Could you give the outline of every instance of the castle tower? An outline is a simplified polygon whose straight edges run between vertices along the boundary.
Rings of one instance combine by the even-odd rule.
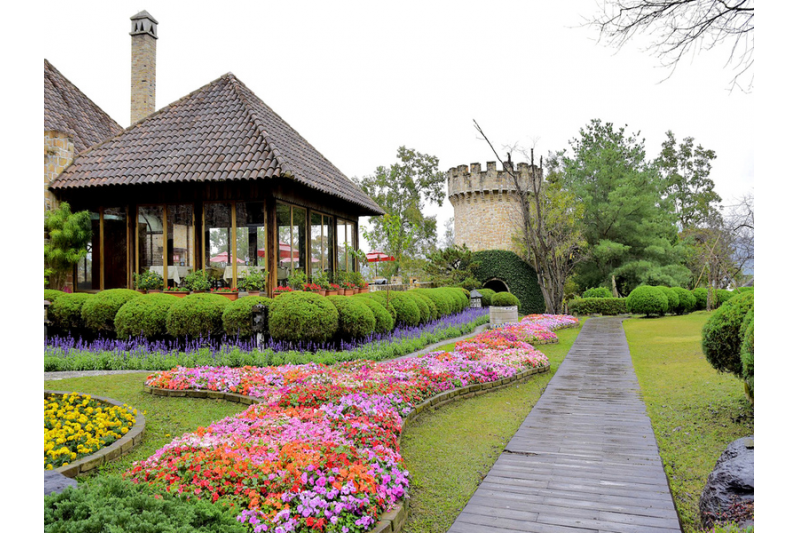
[[[132,38],[131,47],[131,124],[143,119],[155,111],[156,57],[157,28],[158,22],[148,12],[143,10],[131,18],[131,30],[130,34]]]
[[[454,240],[457,245],[466,245],[471,251],[494,250],[503,250],[514,251],[513,237],[522,225],[520,209],[516,196],[516,188],[512,177],[504,170],[497,171],[495,161],[487,162],[486,171],[481,171],[480,163],[472,163],[468,172],[465,164],[447,171],[448,197],[454,209]],[[522,175],[523,187],[532,188],[532,167],[525,163],[518,163],[516,167]],[[541,168],[534,166],[533,171],[541,178]]]

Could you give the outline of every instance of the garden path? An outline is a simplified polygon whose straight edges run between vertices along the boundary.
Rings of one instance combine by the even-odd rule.
[[[622,324],[622,317],[588,318],[568,354],[537,403],[447,533],[503,532],[594,533],[681,533],[680,524],[659,454],[652,426],[642,399]]]

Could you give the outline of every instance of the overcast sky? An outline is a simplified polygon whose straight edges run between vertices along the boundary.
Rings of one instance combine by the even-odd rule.
[[[485,163],[494,158],[487,144],[479,137],[471,122],[476,119],[498,148],[514,144],[526,149],[535,144],[537,156],[565,148],[594,117],[643,134],[649,158],[657,156],[668,129],[679,139],[689,136],[718,154],[711,175],[723,200],[729,202],[749,191],[754,185],[754,95],[727,91],[733,72],[724,67],[727,50],[706,51],[684,61],[672,75],[655,58],[642,50],[650,41],[643,37],[620,51],[597,42],[597,33],[582,24],[598,10],[595,0],[574,0],[554,2],[509,1],[483,2],[207,2],[45,2],[47,16],[36,21],[51,40],[43,55],[123,127],[130,125],[130,17],[145,8],[158,21],[156,107],[161,108],[230,71],[349,177],[371,175],[377,166],[392,164],[400,145],[439,157],[441,170],[474,162]],[[448,201],[437,212],[440,228],[453,211]]]

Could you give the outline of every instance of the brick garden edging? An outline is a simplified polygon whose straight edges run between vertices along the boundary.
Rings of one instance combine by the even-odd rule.
[[[145,418],[137,409],[136,421],[132,428],[124,435],[112,443],[90,455],[53,470],[69,478],[73,478],[79,474],[83,474],[96,469],[102,465],[130,452],[142,440],[145,427]],[[92,399],[102,403],[119,407],[123,407],[123,403],[113,399],[99,396],[90,395]],[[62,396],[72,394],[72,391],[63,391],[45,390],[43,395],[58,395]]]
[[[444,392],[427,399],[416,406],[414,411],[408,414],[402,421],[398,443],[406,426],[427,409],[437,409],[457,399],[464,399],[509,386],[515,382],[524,380],[535,374],[547,372],[551,369],[549,364],[542,367],[530,368],[506,378],[489,382],[474,384]],[[178,390],[158,388],[143,384],[144,392],[159,396],[221,399],[247,405],[262,403],[262,399],[229,392],[205,390]],[[409,504],[409,498],[405,497],[401,503],[397,503],[392,509],[386,511],[379,517],[376,526],[368,533],[399,533],[408,518]]]

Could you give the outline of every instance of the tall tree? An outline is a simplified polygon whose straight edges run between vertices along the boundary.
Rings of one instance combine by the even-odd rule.
[[[532,170],[532,179],[525,179],[518,166],[514,168],[510,152],[503,163],[504,169],[512,179],[514,189],[512,193],[513,201],[516,206],[518,225],[515,237],[519,255],[536,270],[547,313],[557,314],[564,312],[564,287],[575,266],[582,258],[582,253],[585,243],[579,228],[583,208],[576,200],[574,195],[563,187],[562,174],[550,172],[546,181],[542,179],[541,158],[538,172],[534,164],[534,154],[531,148],[529,163]],[[475,121],[476,128],[489,145],[498,160],[502,161],[491,142]]]
[[[710,178],[711,164],[716,157],[715,151],[705,149],[699,144],[695,146],[693,137],[687,137],[678,145],[673,132],[668,130],[667,138],[662,144],[662,150],[655,162],[661,177],[662,193],[668,208],[676,215],[681,229],[698,226],[708,221],[715,211],[714,204],[720,202],[721,198],[714,190],[714,181]]]
[[[619,48],[639,33],[651,34],[654,42],[647,48],[661,60],[664,65],[673,70],[684,56],[698,50],[709,49],[719,46],[731,46],[727,63],[736,71],[731,86],[738,86],[747,92],[752,88],[754,76],[742,87],[738,79],[752,70],[754,63],[754,0],[610,0],[603,3],[603,12],[589,21],[611,44]]]
[[[45,234],[47,238],[44,247],[45,270],[50,270],[49,282],[51,288],[60,289],[64,287],[68,275],[74,266],[88,254],[87,247],[91,240],[92,236],[90,215],[88,211],[72,212],[68,202],[63,202],[55,209],[45,212],[44,225]]]
[[[425,216],[422,211],[426,205],[433,204],[441,206],[445,197],[445,173],[438,170],[439,161],[436,156],[426,154],[401,146],[397,152],[397,162],[388,167],[379,166],[373,175],[353,180],[393,218],[376,217],[369,218],[374,230],[367,232],[367,237],[374,248],[386,248],[385,252],[389,254],[390,232],[394,244],[404,243],[402,250],[391,250],[397,255],[403,255],[408,258],[421,257],[423,253],[435,246],[437,237],[435,216]],[[395,274],[399,265],[394,264]]]

